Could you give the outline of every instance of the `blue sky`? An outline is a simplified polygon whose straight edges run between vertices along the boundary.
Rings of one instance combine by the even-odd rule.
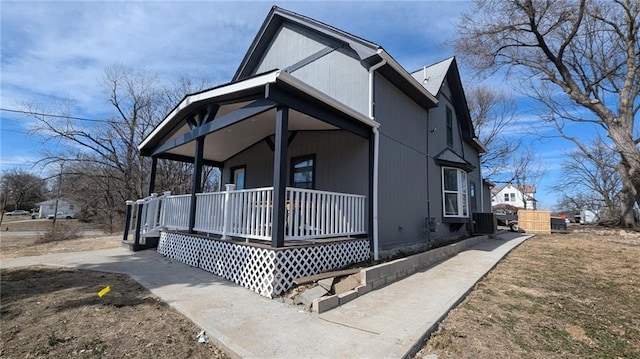
[[[45,106],[56,99],[71,98],[76,101],[72,116],[96,119],[107,119],[110,108],[99,86],[104,67],[117,63],[158,73],[162,81],[170,82],[184,76],[216,83],[229,81],[270,8],[275,5],[306,15],[379,44],[410,72],[454,55],[453,49],[447,45],[455,34],[455,21],[462,12],[471,8],[471,3],[458,1],[386,2],[228,2],[198,1],[97,1],[93,2],[29,1],[1,1],[0,6],[1,33],[0,81],[1,85],[0,108],[18,109],[26,102],[37,102]],[[38,158],[38,149],[43,146],[41,139],[25,134],[32,120],[22,115],[0,110],[0,170],[17,167],[45,176],[49,170],[32,165]],[[556,184],[562,151],[572,148],[566,141],[548,140],[537,146],[541,158],[547,165],[549,173],[538,185],[538,196],[544,208],[554,206],[558,196],[549,189]],[[509,131],[512,136],[524,136],[528,141],[533,139],[527,133],[538,125],[538,120],[526,101],[521,99],[520,123]],[[499,77],[484,80],[485,84],[512,92],[508,82]],[[470,71],[461,65],[462,78],[466,85],[477,82]]]

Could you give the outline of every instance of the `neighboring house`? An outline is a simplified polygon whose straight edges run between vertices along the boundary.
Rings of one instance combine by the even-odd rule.
[[[271,298],[289,288],[293,279],[371,259],[385,258],[401,250],[413,250],[471,236],[474,229],[473,214],[488,212],[489,185],[482,180],[479,156],[486,151],[475,135],[454,57],[410,74],[378,45],[304,16],[275,7],[269,13],[230,83],[186,96],[138,147],[142,155],[153,158],[148,192],[153,194],[157,159],[166,159],[195,163],[192,194],[155,196],[129,203],[125,237],[134,232],[134,246],[159,235],[158,252],[215,273]],[[226,192],[200,193],[202,165],[220,167]]]
[[[491,190],[492,196],[491,203],[492,207],[503,204],[519,208],[533,209],[537,209],[537,201],[535,198],[536,189],[535,185],[528,185],[516,186],[509,183],[503,187],[495,187]]]
[[[80,209],[77,204],[67,200],[63,199],[57,199],[57,212],[62,212],[65,214],[73,214],[74,216],[78,213]],[[39,218],[47,218],[48,215],[56,214],[56,199],[51,199],[37,204],[39,207]]]

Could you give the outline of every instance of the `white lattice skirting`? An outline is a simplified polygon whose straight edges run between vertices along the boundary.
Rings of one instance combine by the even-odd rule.
[[[271,298],[284,292],[292,286],[294,279],[340,268],[369,259],[370,248],[368,239],[352,240],[276,249],[257,247],[245,244],[172,232],[161,232],[157,251],[162,255],[205,270],[252,290],[264,296]]]

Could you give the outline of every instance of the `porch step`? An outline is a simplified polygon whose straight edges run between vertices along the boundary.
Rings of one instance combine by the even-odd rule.
[[[149,249],[157,248],[159,240],[159,237],[142,237],[139,244],[137,250],[134,244],[134,240],[130,239],[131,240],[125,240],[121,241],[122,246],[128,249],[133,252],[142,250]]]

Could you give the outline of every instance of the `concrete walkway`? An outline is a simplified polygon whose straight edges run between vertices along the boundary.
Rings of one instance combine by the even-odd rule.
[[[244,288],[199,269],[169,260],[153,251],[129,252],[123,247],[85,252],[5,259],[0,264],[2,268],[36,265],[63,266],[109,272],[126,273],[207,331],[209,338],[233,357],[253,358],[401,358],[416,351],[424,338],[434,327],[499,260],[530,236],[504,232],[498,239],[488,239],[431,268],[419,272],[407,278],[367,294],[331,311],[318,315],[262,297]],[[117,283],[109,283],[112,288],[117,290]]]

